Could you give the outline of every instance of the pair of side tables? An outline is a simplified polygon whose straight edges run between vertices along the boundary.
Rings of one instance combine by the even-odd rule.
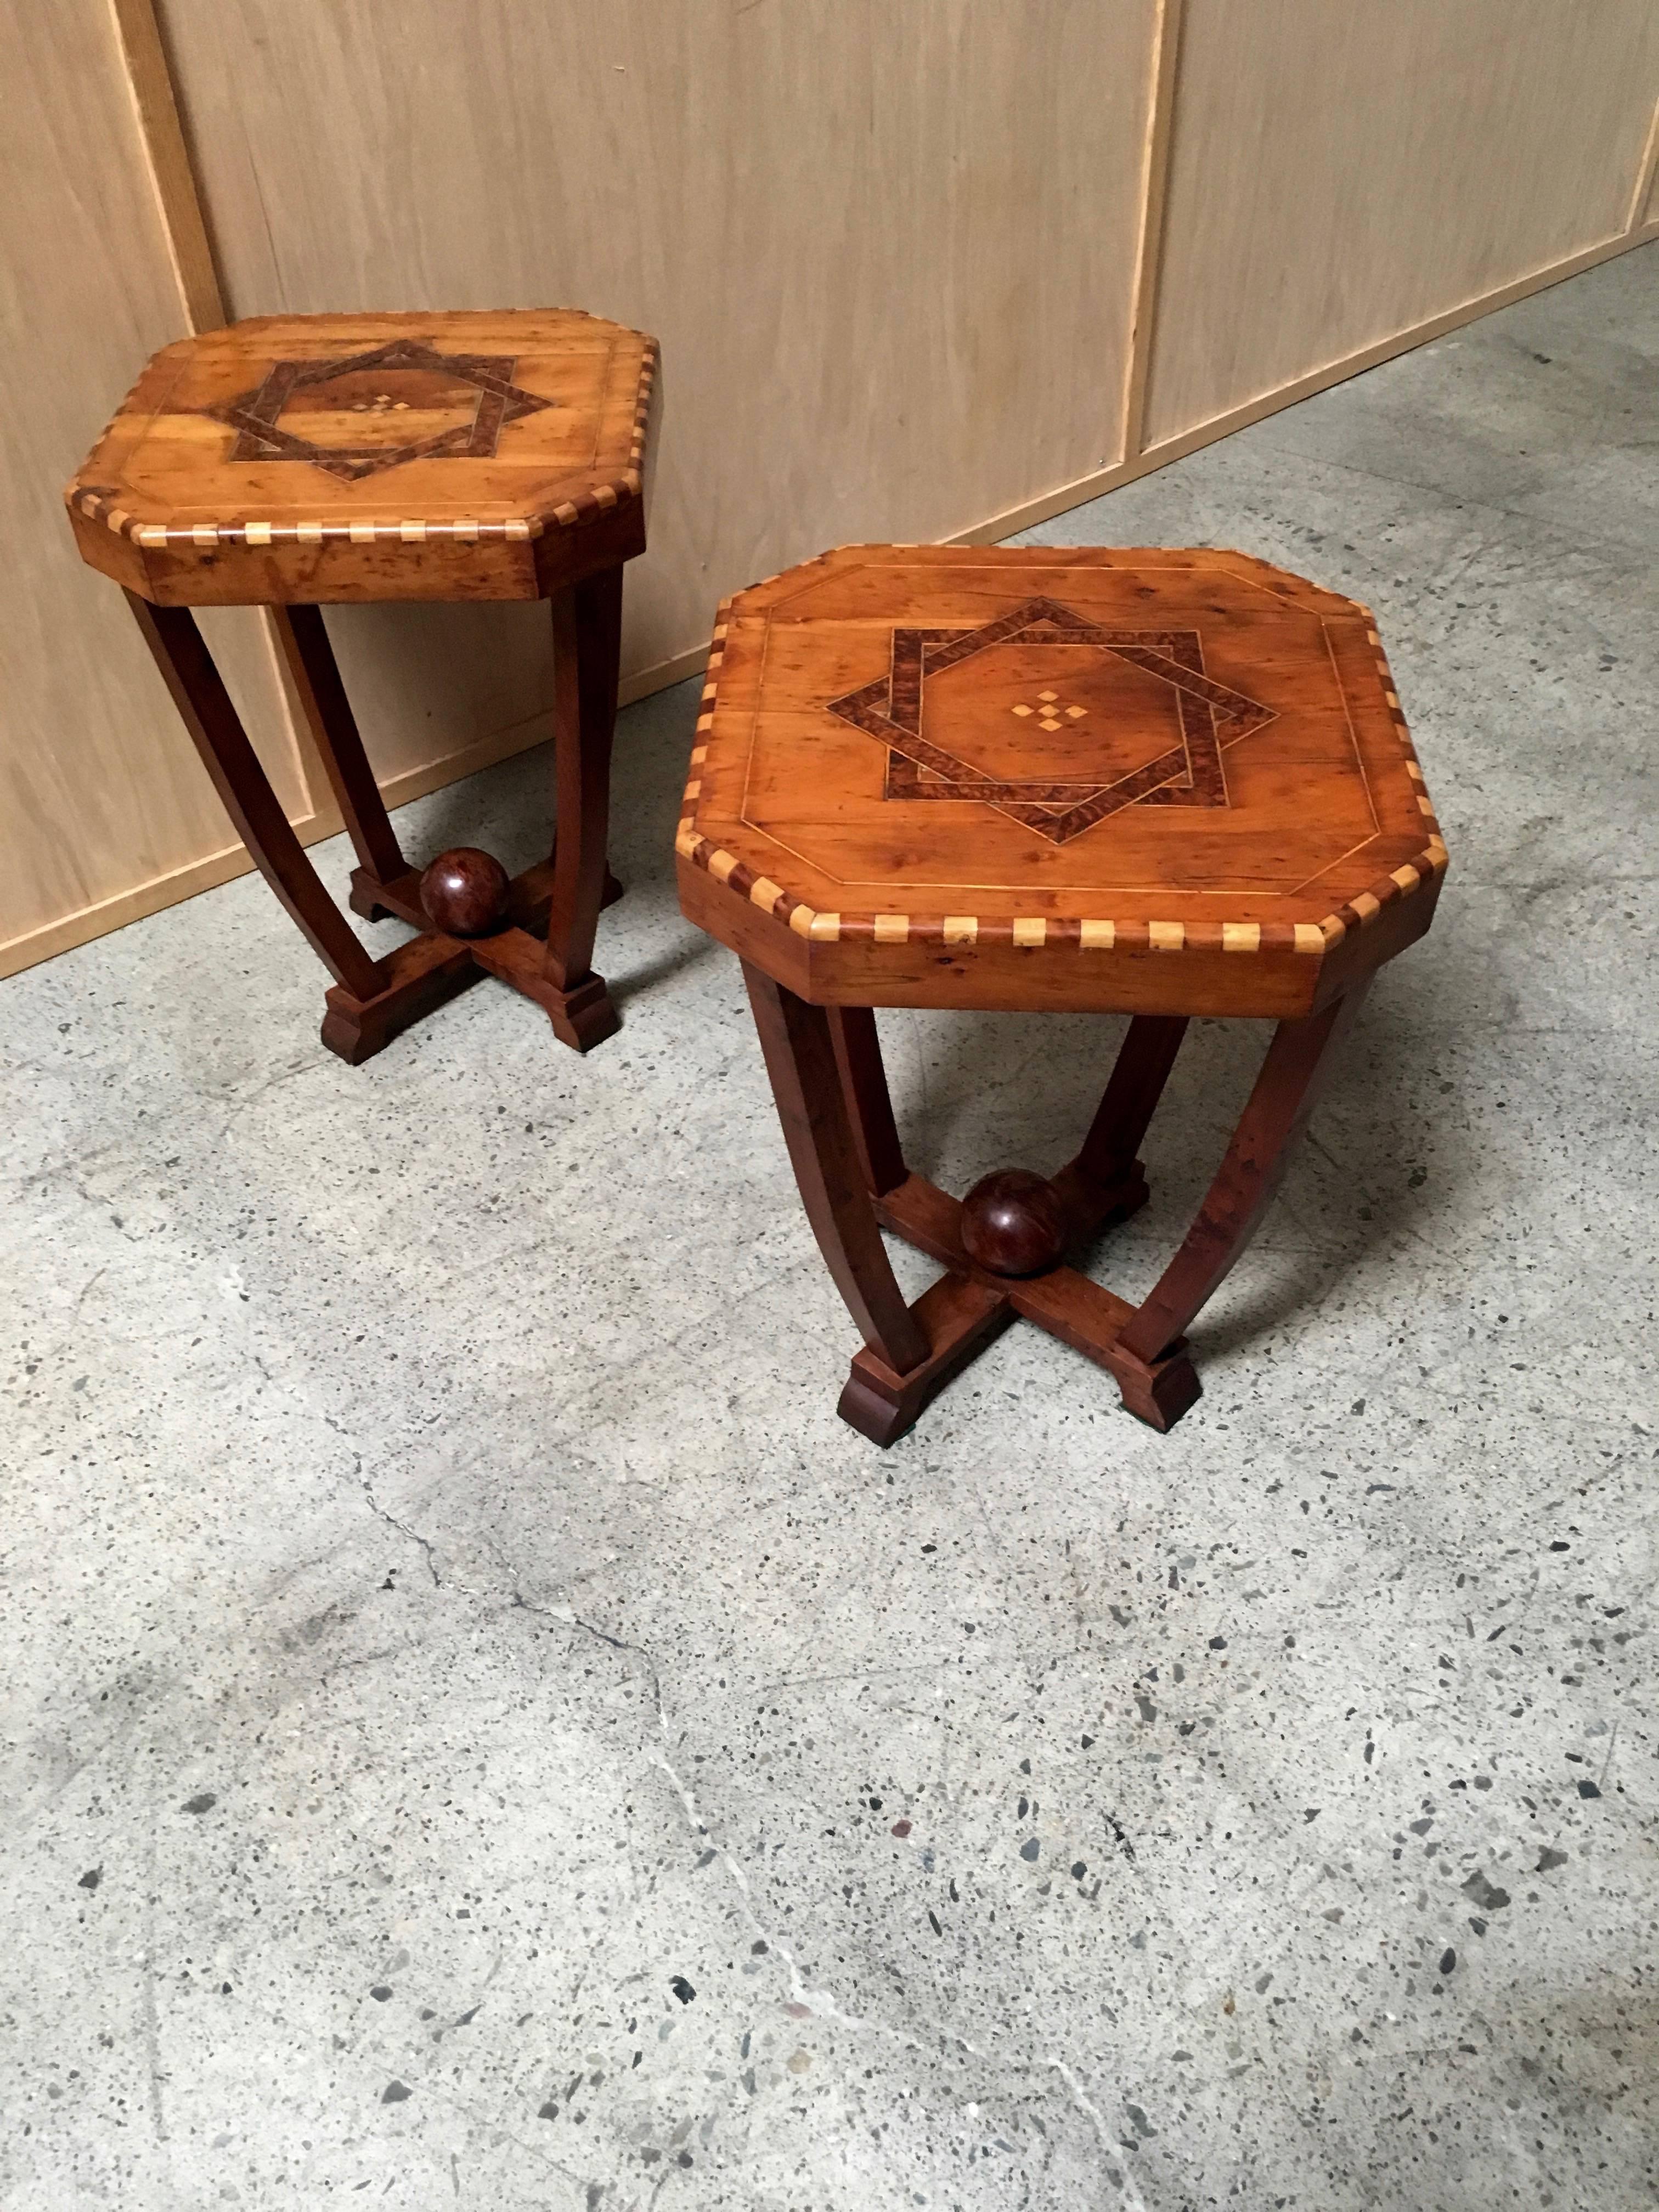
[[[1251,1238],[1376,969],[1428,929],[1448,857],[1371,617],[1364,608],[1259,561],[1221,551],[869,547],[830,553],[740,593],[720,607],[676,842],[683,911],[739,955],[796,1179],[823,1255],[864,1339],[839,1404],[845,1419],[884,1445],[1016,1316],[1030,1319],[1113,1374],[1128,1411],[1166,1430],[1200,1395],[1184,1333]],[[599,908],[619,892],[605,860],[623,563],[642,550],[656,345],[643,335],[574,311],[261,318],[167,348],[151,361],[65,495],[83,558],[121,583],[208,771],[256,863],[331,973],[322,1041],[355,1063],[488,973],[540,1003],[561,1041],[585,1052],[619,1025],[592,956]],[[488,854],[458,848],[418,869],[401,852],[346,699],[319,609],[327,603],[545,599],[553,604],[556,831],[550,859],[512,880]],[[1006,1170],[957,1200],[906,1166],[884,1076],[874,1007],[1127,1012],[1131,1022],[1078,1155],[1049,1176]],[[1193,1016],[1265,1018],[1278,1024],[1243,1116],[1191,1231],[1146,1298],[1133,1306],[1067,1262],[1147,1200],[1140,1146]],[[327,896],[270,787],[189,611],[200,605],[276,608],[292,674],[357,855],[349,903],[366,920],[398,915],[420,933],[376,960]],[[881,1231],[930,1253],[945,1271],[914,1305],[898,1290]]]

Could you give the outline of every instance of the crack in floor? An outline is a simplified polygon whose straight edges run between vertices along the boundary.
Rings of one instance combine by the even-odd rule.
[[[420,1548],[424,1557],[434,1588],[444,1588],[445,1584],[439,1571],[433,1544],[383,1506],[375,1496],[371,1480],[364,1470],[362,1453],[355,1454],[354,1472],[368,1505],[377,1517]],[[468,1594],[483,1595],[475,1591]],[[465,1585],[455,1585],[465,1589]]]
[[[664,1774],[678,1797],[691,1832],[719,1860],[741,1897],[743,1911],[752,1931],[784,1965],[788,1977],[791,2003],[814,2017],[929,2055],[929,2045],[921,2036],[842,2008],[831,1990],[811,1985],[792,1949],[759,1916],[745,1870],[702,1818],[694,1791],[667,1754],[668,1728],[659,1671],[648,1652],[583,1620],[566,1605],[536,1605],[514,1590],[513,1605],[542,1618],[577,1628],[614,1650],[632,1655],[643,1664],[650,1684],[660,1744],[652,1749],[652,1761]],[[1108,2159],[1107,2177],[1132,2212],[1145,2212],[1145,2203],[1120,2154],[1121,2148],[1068,2062],[1048,2055],[1036,2062],[1059,2075],[1076,2105],[1088,2118]],[[934,2025],[940,2045],[951,2044],[990,2066],[1006,2063],[967,2038]]]
[[[694,1790],[668,1754],[669,1729],[659,1667],[647,1651],[584,1619],[566,1603],[533,1601],[515,1586],[508,1594],[509,1607],[550,1625],[574,1628],[610,1649],[640,1661],[649,1684],[659,1742],[652,1747],[651,1760],[665,1777],[678,1797],[691,1832],[722,1865],[742,1899],[742,1911],[756,1938],[767,1943],[768,1954],[781,1960],[788,1978],[791,2004],[805,2014],[908,2049],[933,2055],[923,2037],[843,2008],[831,1990],[810,1984],[791,1947],[760,1918],[745,1870],[732,1853],[714,1836],[701,1814]],[[1057,2075],[1094,2131],[1107,2160],[1107,2177],[1131,2212],[1145,2212],[1144,2202],[1120,2154],[1121,2146],[1069,2063],[1055,2056],[1040,2056],[1036,2063]],[[421,1549],[435,1588],[452,1588],[474,1597],[489,1597],[492,1593],[442,1580],[432,1541],[386,1509],[375,1496],[358,1453],[353,1471],[374,1516]],[[934,2025],[940,2045],[950,2044],[992,2067],[1006,2063],[965,2036]]]

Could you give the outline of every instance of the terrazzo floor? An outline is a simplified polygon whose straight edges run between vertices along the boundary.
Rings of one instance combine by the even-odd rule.
[[[584,1062],[508,992],[482,987],[356,1073],[319,1048],[319,973],[258,879],[235,883],[6,983],[4,1102],[3,1883],[0,1883],[0,2205],[61,2212],[380,2205],[420,2212],[1034,2212],[1646,2207],[1659,2191],[1659,1792],[1653,1656],[1656,1436],[1656,392],[1659,250],[1646,248],[1401,359],[1032,533],[1031,541],[1231,544],[1304,572],[1376,608],[1453,857],[1434,934],[1386,971],[1267,1227],[1194,1334],[1206,1395],[1167,1439],[1121,1413],[1109,1380],[1030,1328],[1011,1332],[886,1455],[834,1417],[853,1337],[799,1212],[732,960],[678,918],[668,856],[696,687],[629,711],[604,960],[627,1026]],[[1107,1020],[883,1018],[912,1159],[957,1190],[994,1165],[1057,1164],[1091,1110],[1119,1026]],[[1102,1252],[1101,1273],[1138,1295],[1195,1204],[1261,1049],[1259,1033],[1199,1024],[1146,1146],[1154,1201]],[[545,759],[530,756],[407,811],[405,842],[533,855]]]

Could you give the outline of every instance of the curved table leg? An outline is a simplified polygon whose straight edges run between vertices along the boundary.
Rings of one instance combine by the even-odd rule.
[[[353,909],[372,921],[389,916],[394,909],[380,902],[375,893],[408,873],[408,866],[370,765],[339,672],[320,607],[296,605],[276,610],[278,639],[289,674],[320,755],[360,866],[353,873],[350,900]]]
[[[561,1041],[583,1052],[616,1032],[621,1025],[602,976],[593,974],[591,964],[600,906],[617,893],[606,861],[610,768],[617,706],[623,571],[619,564],[556,592],[551,601],[555,647],[556,840],[545,972],[556,1001],[548,1008],[554,1031]]]
[[[360,1000],[373,1000],[384,991],[382,972],[330,897],[286,817],[189,610],[160,606],[129,592],[128,600],[216,789],[255,864],[337,982]]]
[[[926,1358],[927,1344],[898,1286],[881,1239],[839,1076],[827,1012],[799,999],[746,962],[744,973],[782,1127],[808,1218],[827,1265],[866,1344],[894,1372],[902,1373]]]
[[[872,1154],[883,1158],[880,1105],[865,1057],[858,1128],[837,1062],[836,1032],[851,1036],[854,1060],[874,1043],[873,1025],[836,1024],[829,1011],[806,1003],[746,963],[744,973],[777,1107],[805,1209],[824,1259],[865,1340],[838,1403],[840,1416],[876,1443],[888,1445],[909,1428],[934,1395],[1013,1318],[1013,1310],[1000,1287],[947,1273],[913,1306],[907,1305],[886,1255],[869,1186]],[[877,1054],[872,1073],[884,1099]]]
[[[825,1009],[836,1061],[850,1112],[854,1138],[866,1186],[873,1196],[883,1196],[903,1182],[908,1173],[896,1127],[873,1012],[870,1008],[850,1006]]]
[[[1317,1015],[1280,1022],[1228,1151],[1184,1243],[1117,1340],[1119,1351],[1150,1365],[1173,1346],[1245,1249],[1280,1183],[1288,1160],[1366,994],[1367,978]]]
[[[1073,1167],[1102,1188],[1114,1188],[1137,1169],[1136,1156],[1171,1073],[1188,1026],[1188,1018],[1142,1015],[1132,1018],[1098,1109]]]

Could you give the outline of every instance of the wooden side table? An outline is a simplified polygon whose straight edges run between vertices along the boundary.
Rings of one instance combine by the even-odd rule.
[[[1225,552],[878,548],[842,550],[740,593],[721,609],[677,843],[683,910],[740,955],[785,1134],[811,1228],[865,1341],[839,1403],[842,1417],[880,1444],[902,1435],[936,1392],[1018,1316],[1033,1321],[1110,1371],[1130,1412],[1165,1430],[1200,1395],[1184,1334],[1257,1227],[1373,973],[1428,929],[1447,857],[1372,618],[1364,608],[1256,560]],[[884,1081],[872,1007],[1118,1011],[1133,1017],[1099,1109],[1076,1157],[1049,1177],[1016,1170],[986,1177],[961,1203],[906,1168]],[[1259,1078],[1196,1222],[1147,1298],[1133,1307],[1064,1261],[1148,1195],[1138,1152],[1191,1016],[1239,1015],[1277,1021]],[[883,1247],[883,1227],[931,1254],[947,1272],[907,1306]]]
[[[584,1051],[616,1030],[619,1021],[592,959],[599,908],[620,891],[605,866],[609,765],[617,699],[623,564],[645,549],[644,484],[657,347],[650,337],[575,310],[258,318],[167,347],[153,358],[65,493],[82,558],[122,585],[206,769],[256,864],[332,975],[322,1040],[354,1064],[488,973],[541,1004],[562,1042]],[[510,882],[490,856],[462,848],[422,872],[402,854],[348,703],[319,609],[325,603],[550,599],[555,636],[556,837],[552,858]],[[189,609],[228,604],[276,607],[291,671],[357,855],[349,902],[366,919],[398,915],[423,933],[380,960],[373,957],[325,893],[259,764]]]

